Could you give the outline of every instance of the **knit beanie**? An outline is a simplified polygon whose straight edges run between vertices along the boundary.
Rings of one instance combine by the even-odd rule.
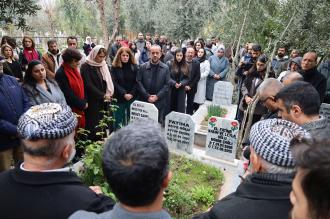
[[[62,138],[68,135],[73,132],[77,125],[77,120],[76,116],[72,112],[70,107],[66,105],[62,105],[55,103],[46,103],[38,105],[32,107],[20,117],[19,121],[17,126],[19,135],[24,139],[30,140],[45,139],[57,139]]]
[[[291,151],[289,150],[290,142],[292,138],[298,136],[305,135],[306,133],[301,127],[294,123],[285,120],[279,119],[268,119],[260,121],[253,125],[250,134],[250,139],[251,145],[254,149],[257,154],[263,159],[268,162],[275,165],[285,167],[294,167],[295,164],[293,158]]]

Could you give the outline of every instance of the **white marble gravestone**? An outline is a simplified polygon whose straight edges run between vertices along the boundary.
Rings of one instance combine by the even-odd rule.
[[[208,129],[206,141],[206,155],[218,158],[229,161],[234,162],[235,156],[236,154],[237,140],[239,128],[239,122],[236,120],[229,119],[217,117],[210,117],[208,124]]]
[[[228,106],[232,104],[233,89],[234,89],[233,85],[229,82],[223,81],[219,81],[214,84],[214,87],[212,103],[215,105],[223,106],[224,105]]]
[[[165,135],[167,143],[170,147],[180,150],[182,150],[190,154],[193,152],[194,133],[195,131],[195,124],[190,115],[185,114],[176,112],[172,112],[166,116],[165,121]]]
[[[158,110],[154,104],[144,102],[135,100],[137,101],[135,101],[133,102],[130,107],[130,122],[132,122],[135,120],[143,118],[149,118],[155,120],[157,123],[158,121]]]

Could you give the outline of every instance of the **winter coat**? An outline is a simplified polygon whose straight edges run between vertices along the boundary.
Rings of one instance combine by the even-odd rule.
[[[327,103],[330,103],[330,60],[329,60],[325,62],[324,62],[319,66],[318,70],[326,79],[326,96],[325,94],[327,101],[328,99]]]
[[[194,102],[199,104],[203,104],[204,103],[206,98],[205,99],[206,93],[206,84],[207,78],[209,74],[210,70],[210,62],[207,60],[203,61],[205,62],[200,63],[200,75],[201,73],[200,79],[197,86],[197,91],[194,98]]]
[[[165,105],[166,96],[168,92],[169,88],[170,74],[169,69],[167,65],[161,62],[159,62],[158,71],[158,73],[156,77],[156,82],[152,82],[152,68],[151,66],[150,61],[141,65],[137,75],[137,79],[139,95],[139,100],[146,102],[148,102],[148,99],[150,95],[157,95],[158,99],[154,104],[159,109]],[[150,93],[153,85],[155,88],[156,93]]]
[[[303,76],[304,77],[304,81],[308,82],[314,86],[314,88],[318,91],[320,98],[322,104],[323,101],[326,93],[327,83],[327,79],[320,73],[318,71],[315,66],[315,68],[311,69],[307,71],[303,71],[303,70],[300,72]]]
[[[20,82],[24,81],[23,80],[23,75],[20,64],[15,60],[13,60],[12,63],[10,63],[7,61],[3,62],[3,70],[4,74],[6,74],[19,79]]]
[[[279,58],[277,55],[272,61],[272,67],[275,73],[276,78],[277,77],[281,74],[280,73],[287,70],[287,65],[288,67],[289,60],[288,56],[284,56],[283,58]]]
[[[105,111],[107,109],[106,105],[104,101],[104,95],[106,94],[106,90],[107,86],[105,81],[103,80],[101,72],[97,68],[86,63],[81,66],[80,72],[81,70],[81,75],[84,82],[85,95],[87,96],[88,107],[85,111],[86,125],[86,129],[90,131],[89,138],[91,140],[99,140],[95,133],[102,130],[95,129],[98,124],[99,125],[100,120],[104,117],[102,111]]]
[[[142,50],[139,57],[139,63],[140,65],[149,61],[149,57],[147,49],[142,49]]]
[[[6,150],[10,148],[15,146],[19,146],[19,140],[17,134],[17,127],[18,121],[21,115],[28,110],[30,106],[28,98],[23,89],[19,84],[15,78],[4,74],[0,74],[0,151]]]
[[[65,97],[67,104],[71,107],[76,108],[80,110],[84,110],[85,107],[87,102],[87,99],[81,99],[75,95],[72,89],[71,88],[67,77],[62,66],[57,70],[55,78]],[[87,98],[86,95],[85,93],[85,98]]]
[[[252,219],[288,219],[290,209],[292,208],[289,197],[292,189],[291,186],[293,175],[289,174],[254,173],[246,178],[238,187],[236,191],[217,202],[208,212],[193,217],[193,219],[239,219],[243,218]]]
[[[248,106],[245,101],[245,96],[248,96],[252,98],[255,95],[258,88],[260,86],[264,79],[260,76],[259,72],[256,71],[251,74],[248,75],[244,80],[242,84],[241,92],[242,94],[242,98],[240,103],[239,108],[241,111],[244,111],[247,107]],[[262,115],[266,113],[267,111],[266,107],[264,106],[259,102],[258,102],[255,109],[254,114],[255,115]],[[273,77],[273,75],[270,75],[270,77]]]
[[[118,103],[128,102],[127,101],[124,97],[125,94],[129,94],[133,95],[134,100],[137,96],[137,89],[138,85],[136,81],[136,77],[138,72],[138,67],[139,66],[135,65],[128,64],[131,69],[131,71],[124,71],[125,65],[124,63],[123,68],[112,68],[111,71],[112,78],[115,90],[114,92],[114,96],[116,99]]]
[[[83,184],[80,178],[72,170],[66,171],[40,172],[24,171],[18,166],[13,169],[0,174],[0,194],[1,218],[22,219],[20,218],[47,219],[66,219],[72,214],[78,210],[85,210],[100,213],[112,209],[115,203],[111,198],[101,194],[97,194]],[[56,202],[56,208],[54,205]]]
[[[180,71],[177,73],[172,69],[173,63],[173,61],[168,61],[167,64],[169,68],[171,78],[169,83],[170,85],[170,95],[171,111],[185,113],[185,105],[186,95],[185,86],[188,84],[189,80],[189,75],[185,75],[184,73]],[[181,82],[181,87],[177,89],[175,86],[176,83],[180,84]]]
[[[206,86],[206,99],[211,100],[213,99],[214,84],[218,81],[224,81],[229,70],[229,62],[227,58],[223,56],[223,57],[220,58],[216,55],[214,55],[209,58],[210,66],[210,71],[207,79]],[[215,74],[220,75],[220,79],[218,80],[214,79],[213,77]]]
[[[19,62],[21,66],[21,68],[24,72],[26,70],[29,63],[28,62],[28,61],[24,55],[23,51],[22,50],[19,54]],[[38,60],[41,61],[42,55],[40,51],[36,50],[38,54]]]
[[[44,103],[52,103],[65,104],[66,106],[66,101],[64,95],[61,90],[56,81],[51,79],[50,80],[46,79],[45,81],[49,90],[50,91],[47,91],[39,85],[37,83],[35,87],[33,87],[28,84],[24,84],[23,87],[29,99],[31,105],[38,105]]]
[[[42,56],[42,62],[46,70],[46,73],[48,77],[53,79],[55,78],[55,74],[57,70],[59,67],[61,53],[59,52],[55,55],[49,54],[49,51]]]
[[[193,59],[191,63],[187,62],[188,66],[189,65],[190,74],[190,79],[187,85],[191,88],[191,90],[187,92],[195,94],[197,91],[197,86],[200,79],[201,74],[200,73],[200,64],[198,60],[197,59]]]

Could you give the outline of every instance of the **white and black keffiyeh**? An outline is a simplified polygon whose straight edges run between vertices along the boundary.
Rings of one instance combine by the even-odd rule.
[[[285,120],[279,119],[266,119],[258,122],[252,126],[250,134],[250,141],[251,145],[259,156],[270,163],[278,166],[287,167],[292,167],[295,165],[293,157],[291,152],[289,148],[291,139],[297,136],[305,135],[306,133],[300,126],[294,123]]]
[[[55,139],[62,138],[68,135],[73,132],[77,125],[77,119],[70,107],[66,105],[62,105],[55,103],[45,103],[31,107],[28,111],[23,114],[19,120],[17,128],[19,134],[21,138],[29,140],[46,139]]]

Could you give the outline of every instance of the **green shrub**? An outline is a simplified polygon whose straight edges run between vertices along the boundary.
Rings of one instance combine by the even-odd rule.
[[[227,109],[223,108],[219,107],[221,106],[214,105],[210,105],[208,106],[207,107],[207,116],[205,117],[205,121],[208,121],[209,118],[213,116],[218,117],[222,117],[226,115],[227,113]]]
[[[210,206],[214,201],[214,190],[213,188],[209,186],[198,185],[192,188],[192,196],[193,200],[197,202],[198,203],[208,206]]]

